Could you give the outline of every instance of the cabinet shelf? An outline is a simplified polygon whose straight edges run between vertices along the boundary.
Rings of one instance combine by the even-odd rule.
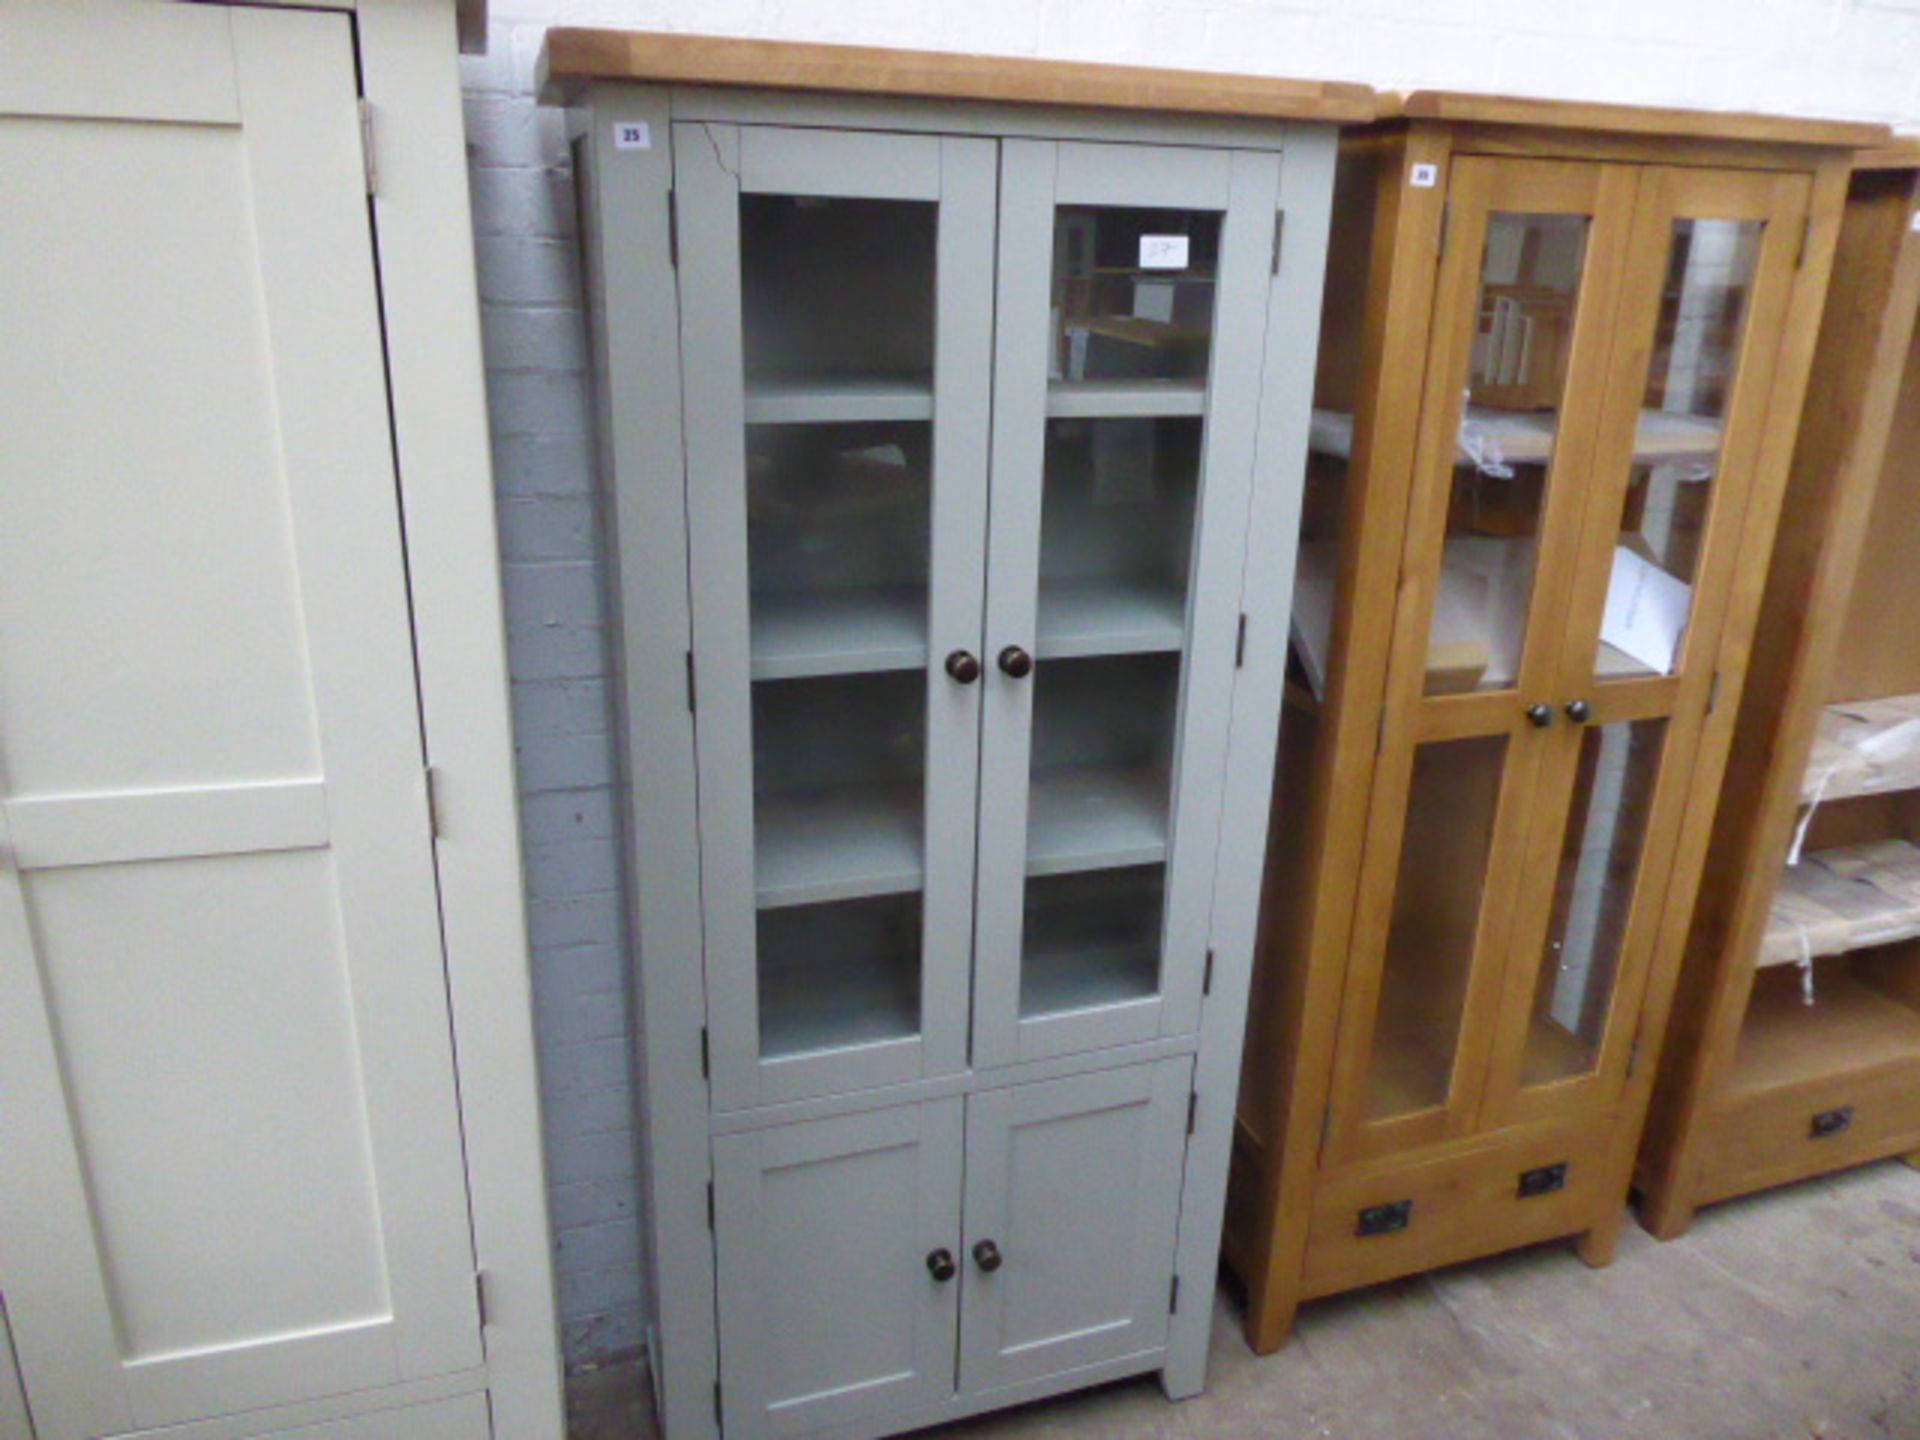
[[[1830,705],[1820,715],[1816,738],[1802,786],[1802,801],[1834,800],[1920,788],[1920,694]]]
[[[1920,1064],[1920,1011],[1845,970],[1820,977],[1813,1005],[1805,1004],[1796,978],[1781,973],[1757,978],[1737,1046],[1731,1093],[1742,1096],[1865,1072],[1892,1064]]]
[[[1102,578],[1040,581],[1036,650],[1042,660],[1177,651],[1184,646],[1184,597],[1173,586],[1153,581]]]
[[[1202,416],[1205,410],[1206,382],[1202,379],[1129,379],[1125,380],[1049,381],[1046,412],[1049,418],[1148,418],[1166,416]]]
[[[1063,767],[1034,772],[1029,807],[1027,873],[1032,877],[1161,862],[1167,855],[1168,782],[1165,774],[1153,768]]]
[[[1023,951],[1020,1002],[1021,1017],[1028,1018],[1154,998],[1159,990],[1159,953],[1155,943],[1095,942],[1063,936],[1028,935]]]
[[[1635,435],[1634,462],[1648,464],[1687,459],[1710,460],[1720,452],[1721,426],[1717,420],[1650,409],[1641,412]],[[1550,412],[1508,411],[1479,406],[1468,406],[1461,427],[1498,446],[1501,459],[1508,464],[1539,465],[1549,460],[1558,418]],[[1350,460],[1353,440],[1353,416],[1344,412],[1316,408],[1312,413],[1309,434],[1310,448],[1316,453]],[[1459,462],[1471,463],[1471,456],[1463,446],[1458,452]]]
[[[1757,964],[1762,967],[1795,963],[1804,958],[1843,954],[1920,936],[1920,847],[1900,839],[1885,839],[1805,853],[1800,864],[1785,870],[1774,900]]]
[[[762,967],[759,995],[761,1056],[765,1059],[779,1059],[812,1052],[915,1038],[921,1029],[916,979],[910,966],[889,964],[875,957],[823,948],[785,964]]]
[[[787,424],[892,421],[925,421],[933,419],[933,394],[930,379],[782,378],[751,380],[746,387],[744,414],[747,424]]]
[[[755,681],[921,668],[927,661],[925,590],[915,586],[878,586],[770,594],[753,597],[751,632],[751,676]]]
[[[755,842],[756,904],[763,909],[917,891],[924,885],[922,834],[923,787],[915,782],[842,786],[827,790],[769,794],[759,800]]]

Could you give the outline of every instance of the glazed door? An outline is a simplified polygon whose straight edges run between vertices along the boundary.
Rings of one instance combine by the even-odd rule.
[[[1272,153],[1007,140],[1002,146],[991,521],[981,779],[974,1064],[993,1066],[1190,1031],[1198,1020],[1236,643],[1240,583],[1281,160]]]
[[[1482,1122],[1501,1125],[1613,1102],[1628,1070],[1644,984],[1655,952],[1681,820],[1689,795],[1713,793],[1720,779],[1695,772],[1694,753],[1715,684],[1714,669],[1811,193],[1806,176],[1650,167],[1641,176],[1613,355],[1556,676],[1536,695],[1553,710],[1542,738],[1539,778]]]
[[[714,1105],[726,1109],[886,1084],[965,1068],[971,955],[994,228],[994,141],[683,122],[674,131],[694,649],[687,678],[694,694]]]
[[[1516,901],[1523,891],[1525,847],[1551,710],[1607,379],[1613,317],[1624,272],[1635,184],[1632,167],[1462,157],[1453,167],[1379,751],[1326,1136],[1328,1161],[1352,1160],[1464,1134],[1476,1121]]]

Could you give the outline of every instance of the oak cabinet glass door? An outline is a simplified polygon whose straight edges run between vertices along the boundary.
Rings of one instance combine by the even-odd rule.
[[[714,1101],[723,1110],[963,1070],[971,945],[993,258],[994,141],[683,122],[676,130],[693,634],[690,682],[694,690]]]
[[[1470,157],[1454,162],[1392,653],[1328,1135],[1330,1155],[1354,1160],[1613,1099],[1625,1074],[1645,970],[1651,959],[1712,671],[1808,188],[1805,177]]]
[[[1230,694],[1280,162],[1273,154],[1009,140],[1002,144],[990,533],[985,642],[973,1063],[988,1067],[1190,1030],[1197,1024],[1228,708],[1190,698]]]

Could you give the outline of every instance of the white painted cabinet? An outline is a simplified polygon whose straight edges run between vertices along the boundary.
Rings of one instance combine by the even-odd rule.
[[[405,543],[434,535],[432,507],[404,530],[387,371],[387,331],[369,213],[355,16],[339,11],[87,2],[0,8],[0,389],[8,397],[0,453],[0,1290],[35,1440],[83,1440],[258,1411],[249,1434],[488,1436],[487,1379],[450,997],[442,908],[466,903],[437,870]],[[349,1414],[432,1401],[414,1427]],[[424,27],[450,66],[453,16],[448,9]],[[391,17],[377,4],[362,18],[374,43]]]
[[[1199,1390],[1258,885],[1223,883],[1222,853],[1263,847],[1330,182],[1331,134],[1315,127],[641,85],[582,76],[571,126],[583,196],[603,464],[615,526],[644,1041],[646,1230],[658,1299],[655,1372],[669,1437],[876,1437],[1127,1374],[1160,1370],[1172,1395]],[[664,37],[632,37],[631,55],[675,53]],[[702,41],[687,63],[719,65],[727,45]]]

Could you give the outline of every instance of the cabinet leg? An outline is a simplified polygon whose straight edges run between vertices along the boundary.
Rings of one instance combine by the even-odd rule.
[[[1900,1158],[1910,1167],[1920,1171],[1920,1150],[1908,1153]]]
[[[1625,1218],[1624,1207],[1610,1218],[1582,1233],[1577,1239],[1576,1250],[1581,1260],[1590,1268],[1604,1268],[1613,1262]]]
[[[1640,1225],[1657,1239],[1664,1242],[1679,1238],[1689,1230],[1695,1215],[1695,1207],[1670,1194],[1644,1194],[1638,1211]]]
[[[1276,1287],[1259,1296],[1249,1293],[1244,1332],[1247,1343],[1258,1355],[1271,1354],[1283,1346],[1289,1339],[1299,1303],[1298,1293]]]

